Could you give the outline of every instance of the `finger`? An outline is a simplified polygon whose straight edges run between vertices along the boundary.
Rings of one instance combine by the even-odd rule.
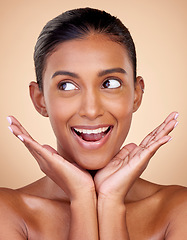
[[[141,141],[140,145],[133,148],[132,149],[130,152],[129,157],[129,159],[133,158],[138,152],[143,151],[141,150],[147,148],[152,142],[154,138],[156,142],[159,139],[155,137],[158,135],[157,134],[157,130],[159,133],[159,131],[161,132],[160,137],[161,138],[163,134],[162,130],[159,129],[164,127],[162,126],[166,124],[163,123],[162,124],[146,136],[142,142]],[[168,132],[169,134],[169,129]]]
[[[176,120],[178,116],[178,113],[174,112],[173,112],[166,118],[164,122],[150,133],[148,134],[140,144],[139,147],[135,148],[130,154],[130,158],[131,158],[137,154],[137,152],[141,151],[141,149],[144,149],[150,146],[154,141],[158,141],[158,139],[163,137],[164,136],[169,134],[175,127],[178,122]]]
[[[26,146],[27,147],[33,150],[38,154],[42,156],[43,155],[44,157],[48,157],[49,154],[50,156],[54,153],[56,153],[56,150],[51,147],[50,147],[46,145],[43,146],[36,141],[32,138],[29,138],[31,137],[23,134],[17,136],[23,141],[23,142]]]
[[[133,143],[132,143],[125,145],[119,152],[119,153],[114,157],[122,160],[128,155],[129,155],[132,150],[137,147],[137,145]]]
[[[77,173],[78,169],[78,168],[58,154],[56,150],[51,147],[47,145],[42,146],[37,142],[26,136],[22,135],[21,136],[23,139],[24,144],[28,147],[38,163],[42,172],[43,172],[50,178],[66,191],[68,193],[69,191],[66,185],[70,184],[72,178],[72,174]]]
[[[139,155],[141,157],[149,160],[156,152],[160,147],[169,142],[172,138],[169,136],[167,135],[161,138],[156,141],[155,141],[148,147],[144,149],[140,149],[140,151],[136,154]]]
[[[44,149],[45,148],[53,154],[54,153],[58,154],[58,153],[55,149],[48,145],[43,145]]]
[[[163,137],[168,135],[172,130],[173,132],[173,130],[178,124],[179,123],[175,120],[170,121],[168,124],[165,125],[165,126],[159,133],[154,136],[155,137],[151,139],[148,143],[146,147],[147,147],[152,144],[153,141],[157,141]]]
[[[128,164],[132,166],[132,167],[137,169],[140,175],[143,171],[144,171],[148,164],[150,160],[160,147],[165,144],[171,140],[171,137],[167,135],[157,141],[156,141],[151,145],[147,148],[143,149],[141,147],[137,147],[137,151],[135,155],[130,159],[129,160]]]
[[[115,162],[116,165],[117,161],[119,163],[121,163],[128,160],[130,158],[128,157],[133,150],[137,147],[137,145],[133,143],[131,143],[126,145],[125,145],[114,158],[113,158],[111,162]]]
[[[23,134],[19,135],[18,136],[18,137],[24,144],[28,149],[30,152],[34,157],[38,163],[42,171],[49,174],[49,173],[54,162],[54,157],[58,157],[58,154],[56,150],[51,147],[47,145],[45,145],[43,146],[36,141],[31,138],[30,137]],[[63,159],[64,160],[61,156],[61,163]]]
[[[22,133],[26,135],[32,137],[30,135],[26,130],[17,119],[13,116],[8,116],[7,118],[10,124],[10,128],[13,129],[14,127],[17,132],[19,128],[20,132],[21,133]]]
[[[173,112],[168,116],[162,124],[161,124],[155,129],[150,133],[144,139],[140,144],[141,147],[144,148],[154,139],[156,138],[156,140],[161,137],[167,134],[173,130],[176,125],[177,121],[176,120],[178,116],[178,114],[177,112]]]
[[[9,128],[13,134],[21,140],[28,149],[30,152],[34,157],[38,163],[42,171],[51,163],[51,159],[53,154],[58,154],[56,150],[51,147],[47,145],[42,146],[31,137],[30,135],[23,127],[15,117],[11,116],[8,118],[10,124],[11,124]],[[46,164],[47,162],[47,166]]]
[[[39,154],[35,151],[37,150],[33,149],[31,145],[27,143],[29,142],[28,139],[32,140],[30,141],[36,141],[28,134],[29,135],[22,134],[24,133],[20,130],[19,126],[12,124],[10,125],[12,126],[9,126],[10,131],[18,138],[22,141],[29,151],[35,158],[38,162],[39,156]]]
[[[7,117],[7,118],[11,126],[10,129],[14,135],[15,135],[20,138],[20,140],[24,141],[23,140],[23,137],[20,136],[23,134],[31,138],[32,141],[35,141],[31,136],[20,123],[15,117],[11,116]],[[43,147],[52,153],[57,153],[57,151],[55,149],[48,145],[43,145]],[[27,142],[24,142],[27,147],[29,148],[29,144],[28,146]],[[29,149],[30,150],[31,152],[31,149]]]
[[[36,148],[34,148],[29,144],[27,144],[27,147],[31,153],[35,158],[39,158],[37,159],[41,161],[39,162],[41,162],[45,161],[42,154],[37,151],[36,152]],[[58,156],[58,153],[55,149],[48,145],[39,145],[42,147],[46,149],[54,156],[54,154],[57,154]],[[35,142],[38,144],[40,143]],[[25,144],[26,146],[26,143]],[[51,155],[50,156],[51,158]]]
[[[9,128],[14,135],[17,136],[23,134],[24,134],[22,130],[17,126],[12,124],[13,125],[9,126]]]
[[[171,130],[172,130],[176,123],[178,123],[176,119],[177,119],[179,115],[178,112],[172,112],[158,128],[156,128],[156,132],[155,130],[154,135],[158,135],[159,133],[163,131],[164,128],[165,130],[168,129],[167,135]],[[171,129],[169,130],[170,129],[165,127],[169,125],[170,127],[171,125]],[[174,126],[172,126],[172,123],[174,123]]]
[[[174,119],[175,120],[178,118],[179,114],[178,112],[172,112],[172,113],[168,115],[168,116],[165,120],[164,122],[167,123]]]

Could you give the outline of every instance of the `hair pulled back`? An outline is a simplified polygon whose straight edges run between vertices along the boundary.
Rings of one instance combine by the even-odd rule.
[[[55,51],[55,49],[59,44],[69,40],[78,39],[83,39],[92,33],[101,34],[105,35],[113,41],[118,43],[124,46],[128,53],[130,59],[133,66],[134,74],[134,79],[136,79],[136,52],[134,43],[129,31],[122,23],[119,19],[113,16],[106,12],[97,9],[89,8],[80,8],[78,9],[74,9],[63,13],[48,22],[44,27],[39,36],[35,47],[34,56],[34,60],[36,76],[37,82],[41,90],[43,89],[42,78],[45,67],[47,57]]]

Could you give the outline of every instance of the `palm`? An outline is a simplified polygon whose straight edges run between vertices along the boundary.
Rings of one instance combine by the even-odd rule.
[[[134,144],[129,144],[124,147],[112,160],[106,167],[97,172],[97,173],[94,179],[98,195],[103,198],[115,196],[115,198],[119,198],[121,196],[125,196],[132,184],[135,179],[139,176],[141,171],[141,167],[137,167],[137,163],[142,161],[141,160],[139,156],[133,157],[130,156],[133,150],[137,150],[139,148]]]
[[[57,151],[51,147],[47,145],[41,145],[34,140],[22,126],[18,121],[18,120],[11,116],[12,123],[11,128],[16,136],[20,136],[24,139],[24,143],[30,152],[34,157],[38,163],[42,171],[50,178],[60,187],[63,189],[70,198],[76,198],[79,193],[89,191],[95,191],[95,188],[93,180],[90,174],[85,170],[81,168],[77,165],[69,162],[59,155]]]
[[[155,153],[163,144],[167,143],[170,138],[168,135],[173,129],[176,123],[175,117],[177,113],[171,113],[162,124],[144,138],[144,139],[139,146],[132,143],[125,146],[112,160],[106,167],[97,172],[94,180],[95,182],[96,188],[98,195],[105,198],[107,197],[124,198],[127,193],[136,179],[140,176],[147,166],[151,158]]]

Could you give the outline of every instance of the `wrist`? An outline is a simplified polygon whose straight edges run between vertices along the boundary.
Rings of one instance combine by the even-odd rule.
[[[69,238],[67,239],[91,239],[98,240],[98,233],[97,212],[97,207],[96,194],[84,193],[80,192],[79,197],[73,199],[70,204],[71,221]]]
[[[98,203],[98,209],[114,209],[114,211],[118,209],[120,211],[126,211],[126,207],[124,201],[120,200],[122,199],[106,198],[101,198],[99,196],[97,201]]]
[[[82,191],[80,192],[79,193],[74,195],[75,196],[71,198],[73,199],[70,199],[71,204],[74,203],[82,204],[95,203],[96,206],[97,200],[96,192],[92,191]]]
[[[120,205],[124,206],[124,198],[126,197],[122,196],[118,196],[116,193],[115,195],[109,194],[110,195],[102,194],[100,193],[98,196],[98,203],[101,204],[99,203],[104,204],[102,203],[109,205]]]
[[[125,204],[121,202],[117,202],[110,199],[98,199],[98,218],[100,233],[101,239],[113,240],[116,239],[129,239],[126,221],[126,213],[127,213]]]

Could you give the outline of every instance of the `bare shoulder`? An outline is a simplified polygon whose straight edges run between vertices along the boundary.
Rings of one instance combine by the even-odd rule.
[[[0,188],[0,208],[1,212],[6,212],[7,214],[16,213],[18,214],[19,210],[19,206],[20,200],[19,194],[16,190],[5,188]]]
[[[187,188],[182,186],[172,185],[165,186],[161,185],[152,184],[152,183],[148,183],[148,187],[150,185],[150,189],[153,189],[152,194],[147,198],[156,203],[157,207],[161,210],[163,214],[167,215],[167,217],[169,221],[169,223],[174,222],[176,223],[176,219],[185,219],[187,222]]]
[[[187,189],[186,187],[178,186],[168,186],[163,188],[160,192],[162,201],[162,207],[164,215],[167,216],[168,225],[166,233],[166,237],[165,239],[169,240],[173,240],[178,239],[183,240],[187,239],[187,230],[186,226],[187,218]]]
[[[23,220],[22,222],[22,218],[20,210],[20,198],[18,192],[15,190],[3,188],[0,188],[0,235],[0,239],[5,239],[3,240],[10,239],[16,239],[20,240],[23,239],[27,239],[26,236],[26,230]]]
[[[136,204],[135,213],[132,218],[132,224],[134,220],[138,211],[138,216],[141,216],[137,220],[141,223],[142,231],[144,234],[147,228],[150,231],[149,236],[158,235],[158,239],[173,240],[179,239],[182,240],[187,240],[187,230],[186,226],[187,218],[187,188],[185,187],[173,185],[168,186],[158,185],[141,179],[137,185],[136,194],[138,193],[138,197],[139,201],[133,201],[136,203],[132,205],[132,213]],[[149,219],[148,223],[146,223],[145,219]],[[145,235],[141,237],[145,240]],[[136,228],[133,224],[132,225]]]
[[[46,224],[48,227],[48,215],[51,215],[52,220],[54,213],[57,208],[55,205],[56,201],[53,201],[43,197],[36,195],[37,191],[29,191],[29,192],[18,189],[15,190],[6,188],[1,188],[0,191],[0,240],[13,239],[19,240],[28,239],[28,235],[30,239],[39,239],[37,233],[41,227],[41,222]]]
[[[187,188],[182,186],[170,186],[167,188],[171,188],[171,190],[170,190],[173,196],[176,200],[181,200],[185,202],[187,201]]]
[[[32,240],[35,239],[60,239],[67,239],[67,237],[69,226],[69,215],[70,217],[69,208],[69,202],[60,197],[64,195],[60,194],[49,193],[49,187],[47,188],[44,180],[40,180],[37,182],[31,183],[31,184],[22,188],[15,190],[3,188],[0,188],[0,239],[6,240],[13,239],[19,240],[28,239]],[[50,192],[54,192],[54,188],[52,188]]]
[[[165,188],[164,186],[160,192],[160,194],[162,198],[162,204],[163,204],[168,207],[166,208],[171,211],[168,212],[171,212],[171,216],[175,215],[182,210],[182,212],[186,212],[184,211],[187,210],[187,189],[186,187],[178,186],[166,186]]]

